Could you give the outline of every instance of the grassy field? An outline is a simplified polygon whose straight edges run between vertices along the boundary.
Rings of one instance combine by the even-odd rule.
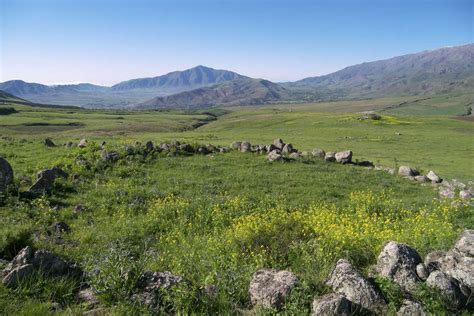
[[[352,149],[357,160],[369,160],[391,167],[407,164],[425,172],[431,169],[448,179],[473,180],[474,123],[437,115],[412,115],[408,112],[381,111],[382,121],[358,121],[356,111],[372,109],[373,104],[393,105],[395,99],[333,103],[332,113],[327,111],[328,104],[292,106],[284,105],[207,112],[137,112],[34,108],[17,104],[18,113],[0,117],[0,154],[12,164],[20,193],[28,189],[27,178],[32,180],[39,169],[59,166],[79,178],[58,181],[51,195],[29,201],[14,195],[7,199],[0,208],[0,256],[9,259],[24,245],[49,249],[61,256],[79,263],[89,276],[88,282],[97,290],[104,313],[123,314],[145,314],[147,310],[129,300],[136,276],[143,270],[168,271],[186,277],[193,285],[164,293],[161,312],[234,314],[249,308],[248,286],[251,275],[260,268],[290,269],[302,280],[284,309],[289,315],[309,312],[311,299],[330,290],[322,284],[335,261],[346,257],[366,273],[386,240],[405,242],[415,247],[423,257],[430,250],[449,248],[462,228],[474,228],[472,208],[458,207],[435,199],[438,193],[430,186],[424,186],[390,174],[354,166],[333,164],[310,158],[280,163],[268,163],[263,155],[234,152],[223,154],[169,157],[165,154],[144,155],[136,142],[177,140],[194,144],[229,145],[232,140],[247,140],[253,143],[269,143],[279,136],[302,151],[318,147],[328,150]],[[0,314],[29,314],[42,315],[52,313],[52,302],[59,303],[58,313],[79,314],[85,307],[74,298],[79,284],[71,279],[52,280],[37,276],[29,282],[11,291],[0,285]],[[416,295],[430,312],[445,312],[444,304],[421,291]],[[115,163],[104,163],[100,158],[99,144],[103,141],[108,150],[117,150],[123,158]],[[51,224],[61,220],[68,224],[72,229],[59,240],[51,235]],[[61,144],[71,141],[76,142],[85,137],[91,141],[87,148],[66,148]],[[211,284],[219,289],[214,297],[202,295],[202,290]],[[395,297],[397,290],[381,282],[385,295]],[[41,144],[44,137],[51,137],[59,146],[50,148]],[[133,146],[140,153],[127,157],[124,145]],[[77,203],[85,206],[85,212],[76,213],[72,210]],[[87,165],[75,163],[79,155],[88,161]],[[400,302],[399,296],[390,308],[394,312]]]

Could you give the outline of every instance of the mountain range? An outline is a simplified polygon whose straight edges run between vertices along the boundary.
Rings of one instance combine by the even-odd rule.
[[[387,96],[414,95],[429,95],[456,92],[474,91],[474,44],[445,48],[406,55],[351,66],[327,75],[306,78],[295,82],[275,83],[267,80],[250,78],[231,71],[213,69],[202,65],[183,71],[177,71],[151,78],[140,78],[121,82],[110,87],[100,86],[87,83],[50,86],[16,80],[0,83],[0,90],[31,101],[39,103],[70,105],[78,105],[86,107],[122,107],[144,109],[177,108],[198,108],[215,106],[254,105],[278,102],[300,102],[372,98]]]

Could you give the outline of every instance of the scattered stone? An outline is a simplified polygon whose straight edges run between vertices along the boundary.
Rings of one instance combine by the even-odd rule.
[[[356,165],[358,166],[370,168],[374,168],[375,167],[372,161],[359,161],[361,162],[357,162]]]
[[[88,141],[85,139],[81,139],[79,143],[78,142],[78,147],[80,148],[84,148],[88,145]]]
[[[419,173],[419,172],[414,169],[411,168],[407,166],[400,166],[398,172],[400,175],[405,176],[410,176],[414,177],[420,174]]]
[[[357,304],[352,302],[342,295],[341,294],[331,293],[315,299],[312,304],[312,315],[315,316],[340,315],[351,315],[368,314],[366,310],[361,306]]]
[[[437,174],[430,170],[426,176],[429,180],[435,183],[439,183],[443,181],[442,180]]]
[[[250,143],[245,141],[241,143],[240,151],[243,152],[251,152],[251,145]]]
[[[347,151],[338,152],[335,154],[335,158],[337,162],[342,163],[344,164],[349,163],[352,161],[352,151],[350,150],[345,150]]]
[[[259,305],[265,308],[273,308],[280,309],[284,306],[286,299],[290,294],[292,289],[297,285],[298,281],[297,277],[292,272],[261,269],[254,274],[250,283],[249,293],[251,301],[254,306]]]
[[[416,250],[406,245],[392,241],[389,241],[384,247],[378,257],[377,266],[377,270],[380,276],[390,279],[401,286],[402,289],[408,292],[413,292],[416,288],[416,284],[419,280],[417,273],[417,265],[421,263],[421,259]]]
[[[56,146],[54,142],[49,138],[46,138],[43,140],[43,144],[47,147],[54,147]]]
[[[382,118],[381,116],[373,111],[366,111],[364,112],[360,112],[361,115],[356,119],[358,120],[381,120]]]
[[[453,189],[449,187],[442,187],[441,189],[440,187],[439,193],[438,191],[440,197],[443,198],[453,199],[455,197],[455,193],[454,189]]]
[[[9,185],[13,184],[14,175],[13,170],[11,166],[6,159],[0,157],[0,194],[5,193]]]
[[[456,250],[464,256],[473,257],[474,257],[474,230],[465,230],[461,235],[458,241],[455,243],[454,248]]]
[[[283,148],[282,149],[282,153],[285,154],[289,154],[294,152],[295,150],[292,145],[293,144],[285,144]]]
[[[397,313],[398,316],[408,315],[411,316],[425,316],[426,314],[421,304],[417,302],[411,300],[405,299],[402,303],[401,307],[400,308]]]
[[[233,150],[240,150],[242,142],[238,141],[233,141],[230,146]]]
[[[282,155],[276,150],[275,150],[271,152],[267,155],[267,160],[272,161],[270,162],[277,161],[282,161],[283,159]]]
[[[329,152],[325,154],[324,160],[328,162],[332,162],[336,161],[336,153],[334,152]]]
[[[302,156],[300,157],[308,157],[310,155],[308,151],[304,151],[303,152],[302,151],[300,155]]]
[[[334,292],[341,294],[351,301],[358,304],[374,313],[383,313],[386,309],[386,304],[380,291],[370,282],[366,279],[345,259],[339,259],[326,284],[332,288]]]
[[[288,156],[293,159],[297,159],[302,157],[302,154],[298,152],[293,152]]]
[[[458,310],[462,309],[466,306],[468,298],[466,297],[465,290],[459,282],[455,279],[451,277],[440,271],[433,271],[430,275],[425,283],[430,287],[439,290],[442,297],[446,304],[451,308]]]
[[[54,223],[51,225],[51,229],[54,233],[59,234],[66,233],[70,231],[70,227],[64,222],[63,221],[59,221],[59,222]]]
[[[429,182],[429,180],[426,176],[422,175],[417,175],[419,176],[415,176],[414,179],[416,181],[423,183]]]
[[[283,149],[285,145],[285,144],[281,138],[276,138],[278,139],[274,139],[273,144],[274,146],[280,150],[284,150]]]
[[[153,151],[155,147],[153,142],[151,141],[147,141],[145,145],[145,150],[148,154],[149,153]]]
[[[271,144],[266,146],[265,145],[265,149],[267,153],[269,153],[275,150],[277,150],[277,152],[280,152],[280,148],[279,150],[275,145]]]
[[[194,148],[189,144],[182,144],[178,146],[179,150],[187,153],[192,153],[194,152]]]
[[[230,148],[226,147],[220,147],[219,150],[220,153],[228,153],[230,150]]]
[[[2,281],[5,287],[10,288],[15,288],[18,282],[23,280],[33,273],[34,272],[34,268],[32,264],[25,264],[14,268],[6,274]]]
[[[112,162],[117,161],[120,157],[119,153],[116,151],[109,151],[103,150],[101,154],[101,156],[102,160],[108,162]]]
[[[65,178],[69,176],[66,172],[61,169],[57,167],[53,167],[53,168],[40,171],[37,175],[37,179],[35,183],[30,187],[29,192],[33,194],[37,194],[39,195],[49,193],[52,189],[54,185],[55,180],[60,177]]]
[[[99,300],[95,294],[92,288],[88,287],[89,288],[82,289],[78,292],[77,297],[78,301],[85,303],[88,307],[93,307],[99,304]]]
[[[459,196],[461,200],[469,202],[473,197],[473,193],[471,191],[467,190],[462,190],[459,192]]]

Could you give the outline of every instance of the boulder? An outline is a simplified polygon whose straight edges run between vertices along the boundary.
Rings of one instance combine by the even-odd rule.
[[[438,192],[440,197],[443,198],[453,199],[455,197],[455,193],[454,188],[446,187],[441,187]]]
[[[280,148],[279,150],[275,145],[271,144],[266,146],[265,145],[265,149],[267,153],[269,153],[275,150],[278,150],[276,151],[280,152]]]
[[[241,143],[240,151],[243,152],[251,152],[251,144],[249,142],[245,141]]]
[[[87,147],[88,143],[87,139],[81,139],[79,143],[78,142],[78,146],[79,148],[83,148]]]
[[[193,153],[194,151],[194,149],[192,145],[188,144],[182,144],[178,146],[179,150],[187,153]]]
[[[283,150],[283,148],[285,145],[285,144],[281,138],[276,138],[278,139],[274,139],[273,144],[274,146],[280,150]]]
[[[415,181],[417,181],[423,183],[429,182],[429,180],[426,176],[422,175],[419,175],[414,177]]]
[[[297,159],[302,157],[302,154],[298,152],[293,152],[288,156],[293,159]]]
[[[40,171],[37,175],[37,179],[35,183],[30,187],[29,192],[35,194],[42,194],[49,193],[53,187],[55,180],[60,177],[65,178],[69,176],[66,172],[61,169],[57,167],[53,167],[53,168]]]
[[[230,148],[226,147],[219,147],[219,152],[222,153],[228,153],[230,150]]]
[[[416,273],[420,280],[424,281],[428,278],[429,274],[429,273],[426,267],[423,263],[419,263],[416,267]]]
[[[351,301],[358,304],[374,313],[383,313],[386,309],[386,304],[380,291],[376,288],[374,284],[370,282],[361,275],[359,271],[354,268],[346,259],[339,259],[326,284],[332,288],[334,292],[341,294]]]
[[[147,141],[145,145],[145,151],[148,153],[153,151],[155,147],[153,142],[151,141]]]
[[[314,157],[323,158],[327,155],[326,154],[324,150],[322,149],[316,148],[312,150],[312,154]]]
[[[466,291],[460,283],[455,279],[440,271],[435,271],[430,274],[426,282],[429,287],[433,288],[439,291],[444,301],[449,307],[453,309],[458,310],[465,308],[468,301],[468,297],[466,297]]]
[[[285,154],[289,154],[294,152],[295,150],[292,145],[293,144],[285,144],[283,148],[282,149],[282,153]]]
[[[389,241],[384,247],[378,257],[376,269],[380,276],[390,279],[401,286],[402,289],[408,292],[413,292],[416,288],[416,283],[420,280],[417,274],[417,265],[422,262],[420,257],[416,250],[404,244],[398,243],[394,241]]]
[[[359,161],[361,162],[357,162],[356,165],[358,166],[370,168],[374,168],[375,166],[373,162],[371,161]]]
[[[336,161],[343,164],[350,163],[352,160],[352,151],[350,150],[345,150],[347,151],[337,152],[335,155]]]
[[[410,176],[414,177],[420,174],[419,173],[419,172],[414,169],[411,168],[407,166],[400,166],[398,172],[399,175],[406,176]]]
[[[443,181],[442,180],[437,174],[430,170],[426,176],[429,180],[435,183],[439,183]]]
[[[327,152],[325,155],[324,160],[328,162],[332,162],[336,161],[336,156],[335,158],[336,153],[334,152]]]
[[[19,281],[20,282],[26,278],[34,272],[34,268],[32,264],[26,264],[14,268],[10,271],[8,271],[2,280],[2,282],[6,288],[15,288]]]
[[[118,160],[120,156],[118,152],[116,151],[109,151],[103,150],[101,153],[101,157],[103,161],[109,162],[113,162]]]
[[[43,140],[43,144],[47,147],[55,147],[56,145],[50,138],[46,138]]]
[[[282,161],[283,159],[282,155],[277,152],[277,150],[275,150],[271,152],[267,155],[267,160],[272,162],[275,161]]]
[[[461,235],[457,242],[455,244],[453,248],[464,256],[474,257],[474,230],[465,230]]]
[[[408,315],[411,316],[425,316],[426,314],[421,304],[417,302],[411,300],[405,299],[402,303],[402,304],[397,313],[398,316]]]
[[[57,234],[59,234],[66,233],[70,231],[70,227],[64,222],[62,221],[58,221],[60,222],[56,222],[51,225],[51,231]]]
[[[463,256],[459,257],[458,256],[455,266],[450,269],[443,270],[441,271],[445,273],[459,281],[468,287],[474,294],[474,257],[461,257]]]
[[[298,281],[297,277],[292,273],[288,271],[280,271],[263,269],[258,271],[254,274],[250,283],[249,293],[251,301],[254,306],[258,305],[267,308],[272,308],[281,309],[284,305],[287,298],[290,294],[292,289],[297,285]]]
[[[6,159],[0,157],[0,194],[5,193],[9,185],[13,184],[14,175],[13,170],[11,166]]]
[[[368,314],[364,308],[357,304],[352,302],[342,295],[341,294],[331,293],[315,299],[312,304],[312,316],[323,316],[342,315],[346,316],[353,315]]]
[[[473,197],[473,193],[471,191],[467,190],[461,190],[459,193],[459,198],[464,201],[469,202]]]
[[[230,145],[231,149],[236,150],[240,150],[241,146],[241,143],[243,142],[237,141],[233,141]]]

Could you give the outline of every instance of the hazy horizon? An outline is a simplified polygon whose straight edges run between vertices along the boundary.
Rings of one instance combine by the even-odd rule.
[[[246,76],[268,79],[277,82],[298,80],[307,77],[327,74],[351,65],[450,46],[464,45],[474,42],[473,3],[465,0],[441,1],[309,1],[119,1],[108,0],[75,2],[63,0],[2,0],[0,10],[0,67],[0,82],[17,79],[51,85],[58,84],[90,83],[108,86],[134,78],[153,77],[202,65],[213,68],[233,71]]]

